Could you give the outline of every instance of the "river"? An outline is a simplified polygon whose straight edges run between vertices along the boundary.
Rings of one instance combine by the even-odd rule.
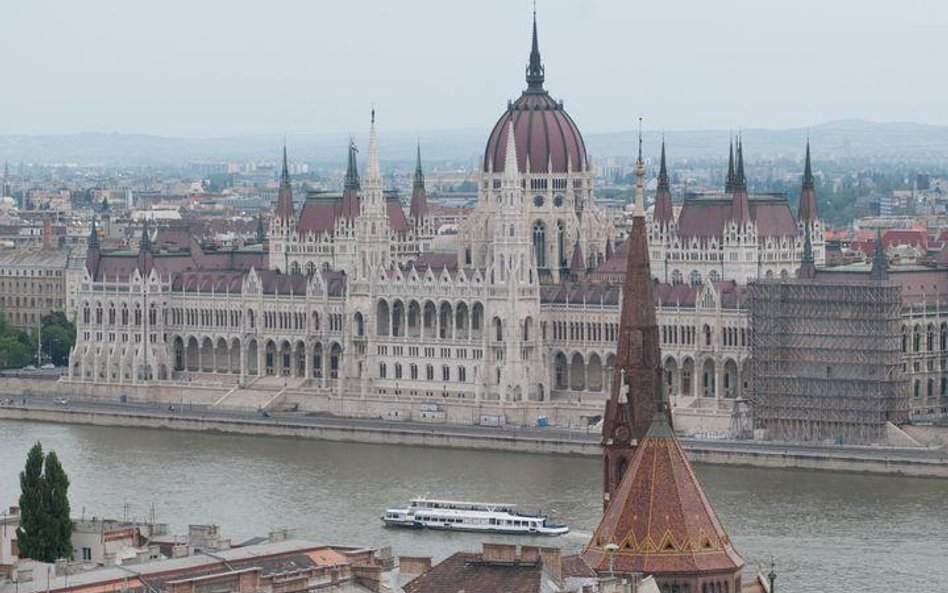
[[[570,524],[573,532],[562,538],[533,540],[545,545],[556,544],[571,552],[579,549],[594,528],[601,512],[599,460],[586,458],[324,442],[319,441],[0,421],[0,507],[16,504],[19,493],[18,476],[30,446],[38,440],[58,453],[71,481],[70,498],[74,515],[147,519],[153,506],[157,520],[170,523],[175,532],[185,532],[189,523],[215,523],[234,541],[286,527],[296,528],[298,537],[326,543],[393,547],[396,554],[445,556],[457,550],[475,550],[483,538],[468,534],[384,529],[378,519],[385,508],[417,495],[519,503],[525,509],[539,508]],[[939,480],[734,467],[696,466],[706,493],[749,567],[769,562],[772,554],[776,559],[780,592],[833,592],[948,591],[948,482]]]

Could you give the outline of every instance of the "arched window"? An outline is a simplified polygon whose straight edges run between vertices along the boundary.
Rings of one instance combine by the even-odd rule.
[[[460,365],[457,369],[457,378],[458,382],[462,382],[460,383],[466,382],[466,368]]]
[[[427,365],[426,366],[426,380],[431,381],[435,380],[434,379],[434,374],[433,365],[429,364]]]
[[[395,378],[397,379],[401,379],[402,377],[402,367],[401,363],[396,363],[394,367],[395,373]]]
[[[498,341],[503,341],[503,327],[502,322],[500,318],[494,317],[495,335],[495,339]]]
[[[913,352],[919,352],[921,343],[920,340],[921,339],[919,326],[915,325],[913,332]]]
[[[934,351],[934,325],[929,324],[927,329],[927,333],[926,346],[927,351]]]
[[[701,273],[697,270],[693,270],[690,274],[689,280],[691,285],[698,286],[702,284],[702,278]]]
[[[546,266],[545,227],[541,221],[537,221],[533,228],[533,243],[536,265],[539,268],[545,268]]]
[[[558,261],[559,267],[567,267],[567,259],[565,243],[565,225],[563,221],[557,221],[557,239]]]
[[[442,368],[442,381],[446,382],[450,381],[450,367],[447,365],[443,365]]]
[[[383,379],[385,379],[387,375],[387,367],[385,363],[384,362],[379,364],[379,377]]]
[[[416,364],[411,364],[410,367],[410,379],[415,380],[419,379],[418,378],[418,368]]]
[[[673,270],[671,277],[671,283],[674,285],[679,285],[683,283],[683,277],[682,273],[678,270]]]

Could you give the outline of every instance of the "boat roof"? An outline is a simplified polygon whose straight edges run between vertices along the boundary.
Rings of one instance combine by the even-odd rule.
[[[516,507],[516,504],[489,502],[480,502],[464,501],[445,499],[435,499],[424,497],[417,497],[410,499],[410,502],[427,502],[431,503],[475,506],[504,507]]]

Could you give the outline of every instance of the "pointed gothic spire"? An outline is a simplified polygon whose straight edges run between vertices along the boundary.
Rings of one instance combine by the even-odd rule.
[[[818,214],[815,191],[815,184],[812,172],[809,141],[807,139],[804,172],[798,209],[797,218],[799,222],[807,224],[809,226],[818,220]]]
[[[666,163],[665,143],[663,138],[661,149],[660,169],[658,177],[658,182],[655,206],[653,215],[653,219],[660,224],[666,225],[672,221],[673,215],[673,211],[671,195]]]
[[[427,200],[424,176],[421,163],[420,144],[420,140],[417,145],[416,158],[416,167],[413,182],[413,188],[410,206],[410,215],[411,221],[417,224],[424,220],[427,216]]]
[[[375,110],[373,106],[371,113],[371,119],[368,146],[366,184],[367,187],[380,188],[382,184],[377,151],[377,139],[375,123]]]
[[[747,224],[751,221],[749,205],[749,199],[744,171],[742,143],[741,137],[739,135],[736,148],[737,154],[737,167],[735,175],[731,205],[730,220],[739,225]]]
[[[357,164],[356,155],[358,151],[353,139],[351,137],[348,149],[348,157],[347,168],[345,176],[344,187],[347,189],[351,188],[356,189],[360,189],[360,181]]]
[[[278,195],[276,212],[278,219],[285,223],[293,220],[294,212],[292,190],[291,182],[288,168],[287,151],[286,145],[284,143],[283,152],[282,168],[280,185]]]
[[[577,240],[574,245],[573,253],[572,253],[569,270],[574,280],[581,280],[586,270],[585,260],[584,260],[580,242]]]
[[[352,138],[351,137],[348,149],[348,157],[347,168],[345,176],[343,197],[341,205],[341,215],[348,219],[355,219],[360,213],[358,192],[361,188],[360,178],[359,177],[356,157],[358,150]]]
[[[620,324],[617,345],[617,355],[611,392],[604,415],[602,442],[604,457],[604,504],[608,504],[618,488],[635,449],[635,442],[645,435],[658,410],[655,394],[661,379],[661,357],[652,278],[649,261],[647,231],[644,217],[635,216],[627,243],[627,262],[621,302]]]
[[[725,184],[725,192],[730,193],[734,192],[735,182],[734,155],[734,143],[732,137],[730,141],[729,152],[728,167]]]
[[[529,61],[526,71],[526,81],[528,85],[528,90],[542,91],[545,78],[544,71],[539,50],[536,17],[536,12],[534,7],[533,18],[532,43]]]
[[[148,227],[148,219],[143,220],[142,232],[140,242],[140,251],[151,251],[152,247],[152,243]]]
[[[266,239],[266,233],[263,221],[262,213],[259,213],[257,219],[256,234],[255,238],[256,238],[257,243],[264,243]]]
[[[100,246],[99,238],[97,230],[97,224],[96,217],[93,215],[91,223],[91,228],[89,237],[88,242],[88,248],[98,250]]]
[[[742,137],[739,136],[737,143],[737,167],[735,175],[735,187],[746,190],[746,179],[744,169],[744,163],[742,145]]]
[[[519,170],[516,140],[514,130],[513,118],[508,124],[508,128],[505,151],[505,161],[504,176],[505,180],[513,180],[518,182]]]

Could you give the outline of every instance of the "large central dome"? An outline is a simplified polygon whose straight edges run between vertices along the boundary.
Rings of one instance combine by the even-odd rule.
[[[532,46],[529,63],[526,73],[527,87],[518,100],[510,104],[493,128],[487,143],[483,164],[483,171],[503,172],[506,152],[507,135],[506,130],[509,123],[513,121],[518,161],[519,171],[540,174],[549,172],[565,173],[569,165],[574,172],[585,171],[588,165],[585,146],[578,127],[564,109],[562,103],[554,100],[543,87],[544,71],[539,55],[536,21],[534,16]]]

